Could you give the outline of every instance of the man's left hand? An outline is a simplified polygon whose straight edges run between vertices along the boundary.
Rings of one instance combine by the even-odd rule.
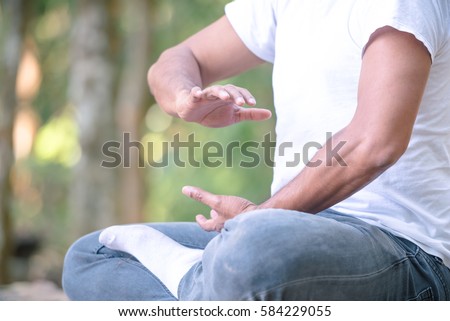
[[[242,213],[257,209],[257,205],[241,197],[224,195],[216,195],[196,187],[186,186],[182,190],[183,194],[210,207],[211,208],[209,220],[203,214],[199,214],[195,217],[197,222],[205,231],[216,231],[220,232],[224,225],[225,221],[234,217]]]

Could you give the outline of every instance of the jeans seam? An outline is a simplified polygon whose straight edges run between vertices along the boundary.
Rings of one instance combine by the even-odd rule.
[[[177,288],[177,295],[180,297],[181,290],[185,287],[186,280],[185,282],[184,280],[186,276],[187,275],[192,272],[192,273],[196,274],[194,273],[200,268],[201,264],[194,264],[185,274],[180,281]]]
[[[347,280],[358,279],[369,278],[374,275],[383,273],[405,262],[406,261],[410,261],[411,256],[407,256],[385,268],[368,274],[361,274],[356,276],[352,275],[344,276],[319,276],[306,278],[299,280],[291,281],[281,284],[269,289],[259,292],[250,298],[253,300],[259,296],[277,289],[292,285],[304,283],[314,280],[315,281],[338,280],[342,280],[346,279]]]
[[[435,274],[438,278],[444,290],[445,295],[445,299],[448,300],[449,296],[448,288],[444,279],[443,278],[441,271],[440,272],[436,265],[436,264],[437,263],[430,259],[430,258],[427,253],[420,252],[420,254],[428,263],[431,267]]]
[[[204,247],[199,247],[201,246],[192,245],[195,243],[183,242],[177,242],[180,244],[184,246],[189,248],[196,249],[204,250]]]
[[[106,258],[106,255],[102,253],[99,253],[102,248],[105,248],[105,246],[101,244],[98,245],[94,248],[93,253],[97,255],[100,254],[104,255]]]
[[[432,289],[432,287],[431,286],[426,288],[420,292],[413,298],[408,299],[407,301],[435,301],[434,295]]]

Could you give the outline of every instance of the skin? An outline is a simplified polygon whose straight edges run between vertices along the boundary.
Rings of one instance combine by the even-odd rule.
[[[396,162],[407,148],[431,67],[431,59],[426,47],[412,35],[385,26],[373,34],[364,52],[358,90],[357,109],[351,122],[334,135],[327,148],[333,149],[340,141],[347,141],[338,151],[348,166],[342,166],[335,160],[331,166],[326,166],[326,145],[315,154],[311,162],[321,161],[321,166],[306,166],[291,182],[262,204],[255,204],[238,196],[217,195],[193,186],[185,186],[182,190],[183,194],[210,207],[210,218],[200,214],[196,216],[196,221],[203,229],[220,231],[226,220],[248,211],[269,208],[291,209],[313,214],[321,211],[348,197],[368,184]],[[210,84],[246,71],[264,63],[246,48],[233,29],[226,17],[222,18],[178,45],[165,51],[150,69],[148,75],[149,87],[161,107],[171,115],[209,127],[224,127],[243,121],[260,121],[271,117],[270,111],[253,107],[257,102],[248,90],[232,85],[219,86]]]

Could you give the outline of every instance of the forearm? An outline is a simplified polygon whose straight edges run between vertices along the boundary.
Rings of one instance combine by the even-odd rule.
[[[401,152],[393,152],[379,144],[372,144],[359,135],[355,135],[351,129],[347,128],[337,134],[321,149],[317,153],[305,168],[290,182],[272,197],[257,208],[279,208],[296,210],[309,213],[317,213],[345,199],[371,182],[396,161],[400,157]],[[339,151],[339,158],[330,159],[329,151],[335,149],[340,143],[342,147]]]
[[[202,89],[206,86],[220,80],[226,79],[250,69],[264,62],[252,53],[244,44],[238,36],[225,16],[211,25],[192,36],[180,44],[165,51],[151,68],[148,73],[148,83],[151,91],[161,108],[170,114],[183,118],[184,115],[180,115],[186,107],[186,98],[193,88],[198,87]],[[206,92],[203,98],[209,98],[221,93]],[[225,98],[238,98],[234,92],[228,92]]]
[[[177,95],[182,92],[189,92],[194,86],[202,87],[203,85],[199,66],[194,56],[188,47],[184,46],[178,46],[165,51],[161,56],[156,63],[151,66],[148,73],[148,84],[152,93],[160,107],[168,113],[174,116],[178,117],[177,104]]]

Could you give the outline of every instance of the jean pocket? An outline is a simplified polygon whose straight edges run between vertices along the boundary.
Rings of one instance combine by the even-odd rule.
[[[408,300],[410,301],[434,301],[434,297],[433,294],[431,287],[429,287],[422,291],[415,297],[411,299]]]

